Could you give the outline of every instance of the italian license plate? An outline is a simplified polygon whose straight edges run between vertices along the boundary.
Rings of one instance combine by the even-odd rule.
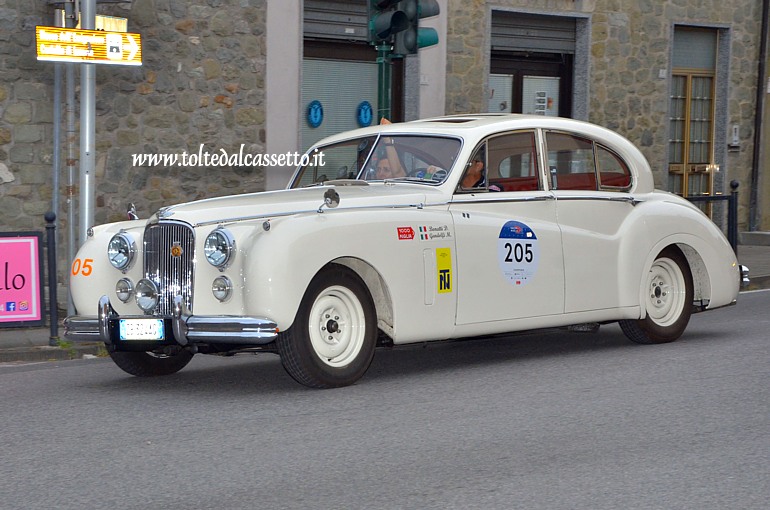
[[[119,319],[119,336],[120,340],[165,340],[164,322],[162,319]]]

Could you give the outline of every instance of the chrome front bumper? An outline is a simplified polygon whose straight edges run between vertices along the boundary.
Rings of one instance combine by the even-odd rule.
[[[169,337],[173,343],[183,346],[196,343],[252,345],[264,345],[274,340],[278,334],[277,325],[271,320],[264,318],[241,316],[194,316],[187,310],[181,296],[174,298],[174,309],[171,317],[164,317],[171,325]],[[97,316],[75,316],[67,317],[64,322],[64,336],[69,340],[103,342],[109,345],[115,343],[112,332],[116,329],[111,326],[121,318],[113,308],[107,295],[99,299]],[[122,318],[137,318],[126,316]]]

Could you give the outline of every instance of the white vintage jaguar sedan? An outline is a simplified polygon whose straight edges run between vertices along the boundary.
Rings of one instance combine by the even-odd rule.
[[[116,365],[137,377],[170,374],[182,369],[195,354],[278,353],[288,374],[311,388],[351,385],[364,375],[378,346],[503,333],[538,328],[617,323],[634,343],[673,342],[684,332],[692,313],[735,304],[741,279],[737,258],[720,230],[698,209],[680,197],[654,189],[649,163],[628,140],[604,128],[570,119],[514,115],[471,115],[446,117],[365,128],[333,136],[312,147],[285,190],[210,199],[163,208],[149,219],[96,226],[72,265],[71,292],[79,314],[66,318],[66,338],[104,342]]]

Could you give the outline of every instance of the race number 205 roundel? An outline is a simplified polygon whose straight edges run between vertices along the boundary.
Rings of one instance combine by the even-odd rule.
[[[530,227],[523,223],[511,220],[505,223],[500,232],[498,240],[498,258],[500,267],[506,280],[513,285],[525,285],[531,281],[536,274],[540,255],[537,237]]]

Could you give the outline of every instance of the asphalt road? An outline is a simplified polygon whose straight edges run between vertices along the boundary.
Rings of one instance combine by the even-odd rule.
[[[626,340],[617,326],[604,326],[596,335],[550,331],[505,338],[434,344],[379,351],[368,374],[354,387],[322,391],[302,388],[286,375],[275,355],[223,359],[199,356],[181,373],[161,379],[130,378],[105,359],[49,363],[0,365],[0,506],[4,509],[161,509],[365,508],[444,509],[767,509],[770,499],[770,290],[742,294],[738,306],[694,316],[686,335],[674,344],[641,347]]]

